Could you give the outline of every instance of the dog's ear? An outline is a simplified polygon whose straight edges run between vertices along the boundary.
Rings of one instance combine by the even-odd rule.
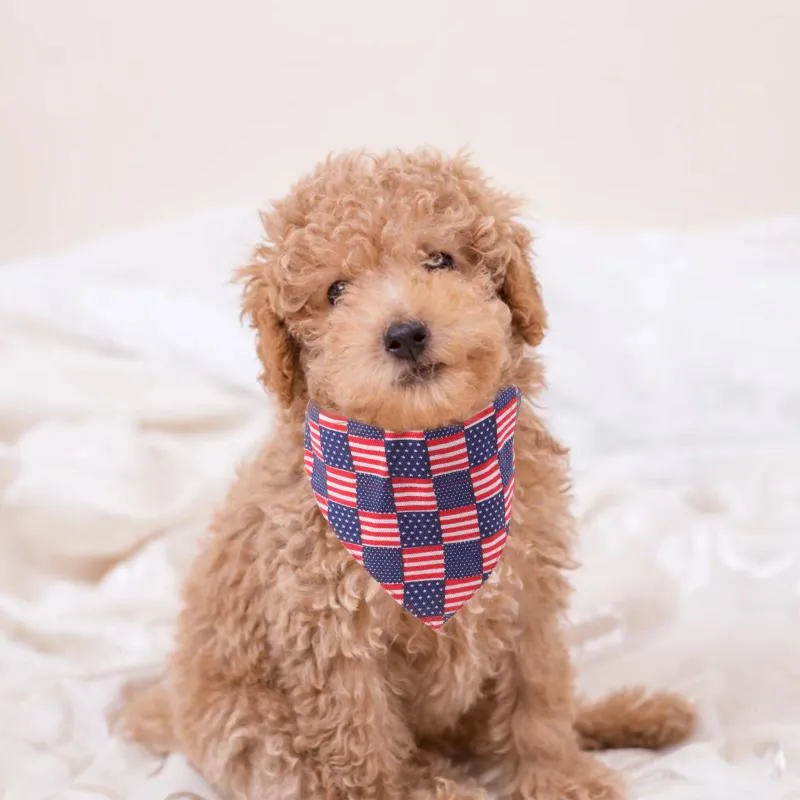
[[[263,368],[260,378],[266,389],[273,393],[281,406],[288,409],[298,397],[304,393],[304,384],[299,356],[299,349],[273,305],[274,293],[269,291],[268,263],[265,257],[265,248],[258,248],[250,264],[239,270],[236,275],[244,284],[242,307],[242,318],[248,320],[250,325],[256,332],[257,353]]]
[[[506,272],[500,292],[501,297],[511,310],[513,327],[529,345],[534,346],[540,344],[544,337],[547,325],[547,317],[542,298],[540,286],[533,272],[530,253],[532,236],[525,226],[516,221],[510,221],[510,237],[507,242],[506,255]]]

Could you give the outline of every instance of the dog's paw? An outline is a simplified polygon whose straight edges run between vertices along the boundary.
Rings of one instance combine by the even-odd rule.
[[[543,769],[531,768],[519,776],[510,797],[514,800],[624,800],[626,794],[620,777],[607,766],[593,758],[581,757],[575,762],[555,768]]]

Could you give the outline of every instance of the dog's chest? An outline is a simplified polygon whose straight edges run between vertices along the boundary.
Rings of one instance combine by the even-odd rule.
[[[485,677],[476,666],[466,661],[445,666],[428,665],[421,670],[416,666],[406,662],[402,674],[403,697],[407,717],[418,736],[435,735],[456,725],[463,715],[467,713],[479,695]]]
[[[462,631],[450,629],[448,636],[426,631],[424,637],[412,637],[409,642],[400,637],[395,641],[388,661],[389,673],[387,677],[396,695],[402,699],[408,719],[419,736],[433,736],[454,728],[462,717],[470,711],[481,696],[496,664],[496,654],[490,651],[489,638],[472,631],[462,636]],[[420,625],[415,619],[412,624]]]

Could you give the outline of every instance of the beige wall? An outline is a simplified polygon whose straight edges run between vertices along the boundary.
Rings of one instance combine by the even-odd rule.
[[[601,225],[712,225],[800,209],[800,0],[404,0],[277,2],[266,0],[1,0],[0,5],[0,259],[51,249],[81,238],[223,202],[269,198],[328,150],[349,146],[468,145],[499,180],[532,196],[534,212],[552,218]]]

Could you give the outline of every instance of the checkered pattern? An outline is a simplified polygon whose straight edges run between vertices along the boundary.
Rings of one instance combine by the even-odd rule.
[[[519,388],[509,387],[499,392],[492,404],[462,424],[425,431],[395,433],[322,412],[312,404],[308,406],[305,430],[305,466],[316,500],[331,529],[354,558],[405,608],[433,628],[440,628],[477,592],[498,564],[508,533],[514,489],[514,434],[521,398]]]

